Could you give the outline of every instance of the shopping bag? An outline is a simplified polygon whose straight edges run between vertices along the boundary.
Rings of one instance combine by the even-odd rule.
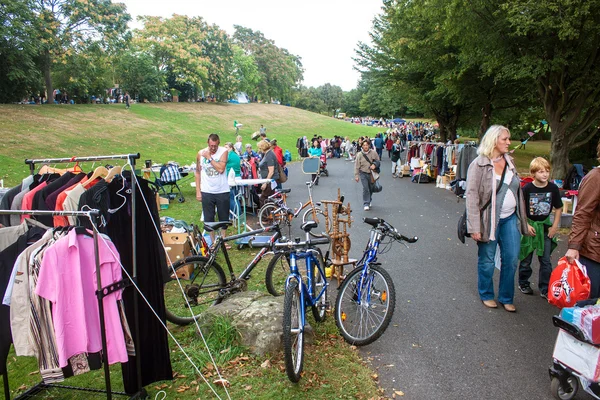
[[[586,269],[579,261],[575,260],[571,264],[566,257],[562,257],[558,262],[557,266],[553,271],[550,278],[548,293],[548,302],[559,308],[570,307],[574,306],[577,301],[584,300],[589,297],[591,285]]]

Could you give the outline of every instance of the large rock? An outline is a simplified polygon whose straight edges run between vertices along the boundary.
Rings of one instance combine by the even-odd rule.
[[[259,292],[240,292],[229,297],[220,304],[209,308],[203,313],[201,324],[210,329],[211,320],[216,316],[224,316],[229,318],[240,334],[242,343],[250,348],[254,354],[261,355],[278,351],[282,348],[282,334],[283,300],[283,296],[275,297]],[[305,343],[313,343],[313,329],[307,324],[305,331]]]

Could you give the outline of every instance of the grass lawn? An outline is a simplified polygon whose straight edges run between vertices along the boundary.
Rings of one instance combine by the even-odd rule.
[[[133,105],[129,111],[121,105],[33,106],[0,105],[0,132],[3,139],[0,148],[0,177],[8,187],[17,184],[30,172],[23,161],[27,158],[46,158],[141,153],[140,167],[147,158],[157,162],[176,161],[183,165],[193,162],[197,151],[205,146],[208,134],[219,133],[222,142],[235,140],[234,119],[244,125],[240,131],[245,143],[250,142],[250,135],[264,123],[269,138],[277,138],[280,146],[296,157],[295,140],[301,136],[311,137],[315,134],[330,138],[334,135],[355,138],[362,135],[374,136],[378,129],[354,124],[285,106],[258,104],[245,105],[168,103]],[[221,321],[206,338],[223,375],[231,384],[229,391],[232,398],[274,399],[327,399],[331,398],[364,399],[376,398],[380,394],[372,371],[361,358],[356,349],[346,344],[338,333],[332,315],[322,324],[315,324],[311,315],[309,319],[315,330],[315,343],[305,348],[305,375],[299,384],[292,384],[285,375],[282,352],[261,357],[253,356],[239,344],[237,334],[228,321]],[[176,378],[171,382],[161,382],[147,387],[153,399],[161,389],[167,393],[167,399],[202,399],[215,397],[171,339],[172,363]],[[18,395],[39,381],[37,362],[33,357],[16,357],[11,352],[8,362],[11,396]],[[177,339],[210,382],[216,379],[214,370],[210,367],[208,355],[194,328],[169,325]],[[191,176],[181,185],[187,201],[181,204],[174,201],[160,214],[198,223],[201,207],[195,199],[195,190],[189,184]],[[103,371],[95,371],[68,379],[65,385],[104,388]],[[104,396],[81,392],[63,392],[48,393],[46,399],[100,399]],[[255,254],[254,249],[232,250],[232,264],[241,270]],[[253,278],[249,282],[249,289],[266,292],[263,275],[268,259],[259,264]],[[111,366],[111,377],[114,390],[122,390],[120,366]],[[93,163],[84,163],[83,170],[94,169]],[[216,389],[220,397],[228,398],[223,389]]]
[[[264,124],[269,138],[277,138],[280,146],[297,158],[295,145],[298,137],[320,135],[327,137],[340,136],[354,138],[364,135],[374,136],[381,129],[353,124],[297,109],[278,105],[256,104],[240,105],[195,103],[135,104],[128,110],[122,105],[27,106],[0,105],[0,177],[8,187],[17,184],[30,172],[23,161],[27,158],[46,158],[141,153],[138,169],[147,158],[157,162],[176,161],[183,165],[192,163],[198,150],[206,146],[207,135],[214,132],[220,134],[222,143],[235,140],[234,119],[244,125],[240,131],[245,143],[251,142],[250,135]],[[222,321],[207,340],[225,378],[231,382],[229,390],[231,398],[273,399],[328,399],[332,398],[365,399],[377,398],[381,394],[373,377],[373,372],[360,357],[356,349],[348,346],[339,335],[330,315],[324,324],[312,324],[315,329],[315,343],[307,347],[305,353],[305,375],[299,384],[290,384],[283,370],[282,352],[256,358],[241,346],[227,321]],[[175,381],[155,384],[148,388],[153,399],[158,390],[165,390],[169,399],[201,399],[214,397],[176,346],[171,342],[173,368],[176,373]],[[39,381],[36,359],[11,355],[8,364],[12,397]],[[215,372],[208,365],[207,354],[193,327],[182,328],[170,325],[175,335],[209,381],[215,380]],[[174,201],[161,214],[197,224],[201,208],[189,183],[194,178],[190,177],[181,183],[186,202],[181,204]],[[549,153],[549,142],[530,142],[526,149],[515,152],[519,171],[527,171],[531,158]],[[104,382],[101,370],[67,379],[67,385],[103,388]],[[263,274],[268,262],[262,261],[249,283],[250,290],[265,291]],[[233,264],[241,269],[255,254],[254,249],[233,250]],[[103,397],[82,393],[79,397],[71,391],[47,396],[51,399],[71,398],[92,399]],[[122,387],[119,365],[111,367],[114,388],[118,390]],[[94,169],[94,163],[82,164],[84,170]],[[218,389],[219,396],[228,398],[222,389]]]

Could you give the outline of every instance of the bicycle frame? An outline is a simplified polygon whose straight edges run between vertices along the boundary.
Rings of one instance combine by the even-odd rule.
[[[282,237],[279,226],[275,225],[269,227],[226,237],[225,238],[218,236],[212,249],[209,254],[209,259],[207,264],[210,265],[215,262],[219,250],[222,251],[227,264],[228,270],[230,275],[230,279],[228,285],[237,280],[246,279],[258,263],[267,252],[272,249],[273,245],[278,239]],[[236,279],[235,273],[234,273],[227,249],[224,245],[227,242],[239,239],[245,237],[251,236],[266,232],[272,232],[276,232],[271,237],[269,241],[246,267]]]
[[[361,304],[363,286],[367,291],[368,294],[367,298],[367,302],[370,303],[370,285],[372,281],[368,275],[369,265],[377,261],[377,254],[383,233],[376,229],[371,229],[369,241],[361,259],[356,265],[362,265],[362,269],[360,281],[360,285],[357,286],[357,304]],[[362,284],[368,279],[366,287]]]
[[[323,268],[317,260],[315,254],[319,254],[316,249],[308,249],[301,252],[293,249],[290,253],[290,274],[287,278],[285,283],[286,287],[292,279],[296,280],[301,288],[300,293],[300,297],[301,313],[302,317],[301,324],[303,330],[306,323],[306,308],[309,307],[315,306],[328,287],[328,283]],[[313,297],[308,289],[313,287],[314,283],[312,279],[310,271],[315,265],[325,284],[317,296]],[[299,271],[297,264],[297,258],[304,259],[306,262],[306,270],[307,284],[305,284]]]

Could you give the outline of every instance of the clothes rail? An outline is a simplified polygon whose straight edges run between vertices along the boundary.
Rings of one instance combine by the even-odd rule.
[[[108,400],[112,399],[112,394],[108,361],[106,332],[105,331],[105,318],[103,298],[112,292],[102,286],[101,277],[98,238],[98,231],[93,229],[94,251],[96,270],[97,289],[96,294],[98,301],[102,346],[102,356],[104,367],[105,382],[107,398]],[[63,211],[19,210],[0,210],[0,215],[21,215],[44,216],[72,216],[85,217],[89,218],[94,225],[96,226],[101,213],[97,210],[79,211]],[[97,392],[103,392],[96,389],[71,387],[71,386],[48,384],[41,382],[28,390],[17,398],[26,398],[48,388],[56,388]],[[10,394],[8,376],[8,371],[3,376],[5,400],[10,400]],[[118,283],[114,282],[109,283],[108,287],[121,286],[123,281]],[[114,393],[124,395],[126,393]]]
[[[80,157],[60,158],[26,159],[25,163],[29,165],[31,175],[35,175],[35,165],[42,163],[47,164],[70,163],[111,160],[123,159],[127,160],[132,169],[132,174],[135,174],[135,160],[140,159],[140,153],[128,153],[130,154],[89,156]],[[137,279],[137,255],[136,230],[136,179],[132,179],[132,194],[131,198],[132,204],[132,267],[133,271],[132,275],[133,279]],[[133,303],[135,319],[134,324],[136,328],[133,340],[136,347],[139,342],[139,320],[138,316],[139,304],[139,295],[135,291]],[[140,389],[142,388],[141,363],[140,357],[136,357],[137,384]]]
[[[140,158],[140,153],[136,153],[134,154],[111,155],[105,156],[90,156],[82,157],[60,158],[32,159],[26,159],[25,163],[29,165],[32,174],[34,174],[36,164],[56,163],[54,164],[63,163],[83,162],[96,161],[109,160],[122,159],[126,159],[131,161],[136,160]],[[133,161],[132,164],[136,164]]]

